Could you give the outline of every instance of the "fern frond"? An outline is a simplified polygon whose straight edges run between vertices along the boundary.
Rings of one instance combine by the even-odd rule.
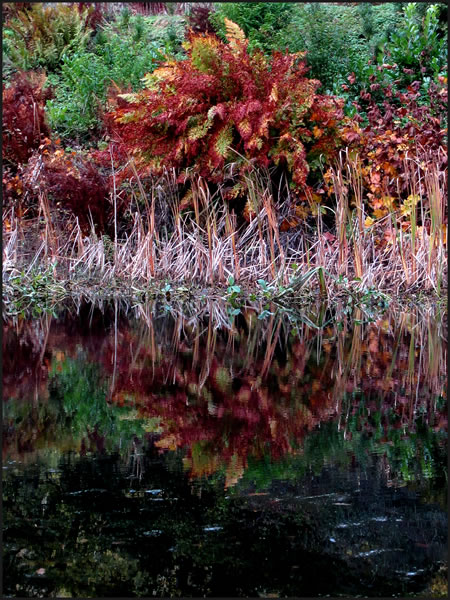
[[[20,9],[16,11],[7,24],[9,32],[7,38],[9,55],[13,62],[21,69],[33,68],[41,66],[51,69],[57,68],[63,53],[85,47],[92,32],[90,28],[86,26],[87,11],[80,12],[72,5],[59,3],[54,5],[46,6],[42,3],[36,3],[26,10]]]
[[[219,49],[220,43],[218,39],[211,35],[208,35],[203,37],[197,37],[193,40],[190,54],[192,63],[198,71],[204,73],[213,72],[219,63]]]
[[[311,148],[317,142],[312,134],[313,126],[327,126],[330,137],[324,141],[323,154],[330,148],[330,156],[335,152],[338,144],[333,142],[333,134],[337,139],[338,105],[317,94],[317,83],[305,77],[301,54],[293,55],[276,53],[268,60],[261,53],[249,54],[244,33],[234,22],[226,20],[228,44],[208,35],[198,36],[191,34],[187,46],[187,59],[176,63],[167,62],[151,74],[143,78],[145,87],[130,110],[118,109],[107,117],[129,153],[134,152],[140,157],[142,166],[155,172],[168,165],[181,169],[191,169],[212,182],[218,182],[226,160],[232,158],[237,166],[236,171],[243,175],[249,163],[265,168],[278,164],[288,172],[294,187],[302,187],[306,181]],[[137,110],[142,110],[142,117],[136,118]],[[120,95],[127,100],[133,99],[128,95]]]
[[[202,138],[206,135],[212,124],[210,120],[208,119],[202,123],[190,128],[188,132],[188,139],[192,141],[197,140]]]
[[[232,142],[232,125],[225,125],[218,133],[214,145],[214,149],[217,154],[222,157],[226,157],[229,152],[229,147]]]
[[[246,118],[245,118],[237,124],[237,128],[243,139],[243,140],[247,140],[251,137],[252,131],[252,127],[250,121]]]
[[[118,94],[118,97],[123,99],[130,103],[134,103],[138,101],[139,95],[140,94],[134,93],[121,93],[123,94]]]
[[[227,18],[225,18],[224,21],[226,29],[226,37],[229,42],[232,46],[241,43],[245,42],[246,39],[244,31],[235,23]]]

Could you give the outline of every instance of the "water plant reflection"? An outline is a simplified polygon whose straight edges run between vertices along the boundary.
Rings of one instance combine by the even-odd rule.
[[[432,432],[444,434],[447,428],[444,387],[446,356],[444,323],[431,314],[407,313],[387,314],[373,323],[368,322],[360,311],[334,319],[324,306],[301,317],[278,311],[262,320],[253,309],[243,309],[231,324],[216,304],[208,319],[193,314],[159,312],[159,307],[139,306],[125,314],[115,305],[102,311],[82,305],[77,316],[6,323],[3,338],[5,417],[4,451],[8,457],[32,458],[42,448],[100,453],[118,448],[129,461],[132,477],[140,477],[139,446],[147,435],[161,452],[185,449],[184,465],[192,478],[223,472],[226,487],[236,484],[256,460],[276,462],[287,456],[303,456],[306,434],[327,422],[333,422],[347,453],[354,454],[357,446],[372,444],[383,451],[391,483],[413,479],[419,470],[425,477],[435,475],[432,462],[423,459],[424,450],[435,443]]]

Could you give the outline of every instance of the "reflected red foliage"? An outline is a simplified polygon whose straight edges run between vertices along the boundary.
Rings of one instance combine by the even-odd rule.
[[[163,452],[180,448],[187,450],[186,465],[193,477],[210,474],[226,466],[226,485],[232,485],[242,474],[250,457],[270,456],[275,460],[289,453],[301,452],[303,437],[320,424],[341,415],[344,400],[349,415],[358,414],[361,393],[365,398],[368,411],[382,411],[381,427],[391,427],[392,410],[398,415],[397,426],[413,431],[417,410],[426,411],[430,426],[447,429],[446,415],[432,407],[434,399],[445,394],[443,378],[440,368],[445,360],[445,348],[426,325],[421,339],[416,332],[415,352],[419,353],[428,344],[434,344],[434,362],[425,363],[428,352],[423,350],[421,372],[408,370],[413,322],[399,329],[385,321],[340,331],[331,326],[323,332],[323,342],[317,358],[317,332],[305,327],[301,335],[285,347],[272,342],[281,332],[270,324],[260,328],[255,346],[246,327],[239,331],[240,343],[231,351],[228,334],[203,333],[175,328],[167,322],[154,330],[153,323],[137,325],[122,318],[116,337],[110,323],[107,330],[99,326],[89,333],[54,322],[48,331],[32,332],[23,323],[19,339],[42,340],[41,352],[27,350],[23,355],[14,353],[13,346],[18,343],[19,336],[7,325],[3,351],[16,358],[6,363],[5,396],[29,395],[33,388],[37,372],[42,372],[42,387],[46,386],[45,374],[52,361],[54,365],[77,353],[77,346],[82,345],[87,359],[98,363],[110,384],[108,401],[119,406],[134,406],[142,418],[157,417],[163,431],[154,444]],[[95,428],[94,422],[81,443],[81,452],[103,452],[105,447],[104,433]],[[378,426],[362,415],[360,429],[372,434]],[[34,356],[33,369],[29,368],[25,354]],[[28,436],[22,435],[21,449],[25,453]],[[6,436],[6,446],[14,442],[13,434]],[[34,431],[43,431],[45,426],[36,422]],[[257,348],[249,355],[248,347]],[[18,388],[13,382],[23,382]]]

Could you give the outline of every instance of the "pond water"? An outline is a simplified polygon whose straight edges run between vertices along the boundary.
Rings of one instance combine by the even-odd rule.
[[[301,316],[283,310],[259,319],[257,310],[243,309],[230,325],[227,313],[216,305],[191,315],[162,306],[122,308],[113,303],[100,308],[81,303],[77,308],[31,320],[6,321],[3,333],[3,496],[4,594],[11,597],[298,596],[414,596],[438,588],[447,560],[447,432],[445,320],[416,313],[385,314],[370,320],[360,311],[338,317],[322,306]]]

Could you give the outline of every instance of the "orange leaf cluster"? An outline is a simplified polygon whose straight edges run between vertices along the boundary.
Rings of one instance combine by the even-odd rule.
[[[404,92],[395,92],[388,86],[385,91],[386,99],[381,109],[369,95],[368,125],[362,129],[355,121],[342,128],[342,138],[358,153],[361,163],[361,173],[367,197],[375,219],[388,214],[391,209],[397,210],[409,194],[411,183],[405,170],[405,159],[414,157],[422,175],[431,162],[441,161],[439,168],[446,169],[446,152],[439,153],[439,149],[446,149],[447,128],[443,126],[447,103],[447,82],[441,79],[438,83],[431,83],[428,92],[428,102],[424,104],[420,96],[418,85],[413,84]],[[424,192],[419,181],[419,192]]]

